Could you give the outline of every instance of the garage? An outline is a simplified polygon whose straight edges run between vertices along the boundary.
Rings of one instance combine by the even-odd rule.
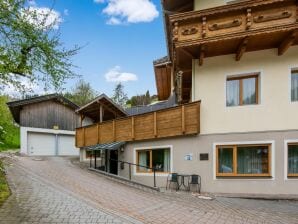
[[[77,156],[79,155],[79,151],[75,146],[74,135],[59,134],[45,133],[32,132],[28,132],[27,135],[28,150],[28,154],[32,156]]]

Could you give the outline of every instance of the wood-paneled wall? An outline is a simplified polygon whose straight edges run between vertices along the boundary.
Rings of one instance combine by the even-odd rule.
[[[61,103],[53,101],[47,101],[24,106],[20,113],[20,125],[26,127],[33,127],[38,128],[53,129],[54,126],[58,126],[60,130],[69,130],[74,131],[77,126],[79,120],[79,116],[75,113],[74,109],[69,108],[71,107],[66,106]]]
[[[200,102],[196,102],[176,107],[134,116],[124,118],[105,122],[100,124],[95,124],[91,126],[76,129],[76,146],[81,147],[90,146],[98,144],[125,141],[129,142],[130,141],[147,140],[151,139],[177,136],[198,134],[200,131]]]

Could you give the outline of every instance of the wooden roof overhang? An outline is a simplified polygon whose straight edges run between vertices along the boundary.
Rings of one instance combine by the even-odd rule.
[[[198,59],[200,67],[204,62],[204,58],[232,54],[238,62],[246,52],[256,51],[276,48],[278,55],[283,55],[290,46],[298,44],[298,1],[294,0],[248,0],[204,10],[179,13],[172,14],[168,16],[169,20],[167,29],[169,33],[168,37],[172,43],[172,51],[171,55],[174,68],[177,71],[181,70],[183,73],[183,80],[182,91],[183,99],[187,101],[190,95],[190,87],[188,83],[191,83],[192,59]]]
[[[102,115],[102,119],[103,121],[110,120],[121,117],[123,117],[127,116],[127,113],[119,106],[114,103],[109,97],[104,94],[101,94],[100,96],[96,98],[92,101],[85,105],[79,108],[76,112],[83,116],[91,118],[94,122],[99,122],[100,120],[100,108],[102,107],[103,114]]]
[[[177,56],[177,64],[182,68],[186,57],[193,59],[199,59],[202,66],[204,57],[210,57],[230,54],[234,54],[236,60],[240,60],[242,56],[245,52],[274,48],[278,49],[278,55],[282,55],[292,45],[298,45],[298,2],[295,0],[250,0],[205,10],[174,14],[169,17],[171,23],[173,28],[172,35],[175,49]]]
[[[156,84],[158,97],[159,100],[166,100],[170,97],[171,93],[171,76],[172,68],[171,63],[168,59],[168,57],[164,57],[164,58],[154,61],[154,68]]]
[[[171,94],[171,90],[172,82],[171,84],[172,62],[172,41],[170,27],[169,19],[169,15],[182,12],[192,11],[194,7],[194,0],[161,0],[163,12],[165,33],[167,45],[168,54],[169,55],[161,59],[167,59],[161,63],[160,59],[154,61],[154,67],[155,77],[156,81],[157,93],[159,100],[167,100]]]
[[[80,107],[74,103],[63,96],[56,93],[53,94],[49,94],[41,96],[33,97],[21,100],[13,101],[7,103],[8,106],[11,112],[16,123],[20,123],[20,113],[23,107],[29,105],[43,102],[50,101],[54,101],[62,104],[74,110],[74,111]]]

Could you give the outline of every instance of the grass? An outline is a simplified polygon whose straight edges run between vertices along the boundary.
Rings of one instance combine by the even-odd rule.
[[[10,190],[7,183],[6,178],[4,171],[3,163],[1,161],[0,159],[0,208],[5,201],[10,195]]]
[[[0,142],[0,152],[3,151],[5,151],[13,149],[19,149],[20,145],[20,131],[18,127],[13,127],[9,129],[9,135],[7,135],[5,139],[4,138],[2,145]]]

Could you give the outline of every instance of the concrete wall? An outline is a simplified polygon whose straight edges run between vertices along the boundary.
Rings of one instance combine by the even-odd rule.
[[[298,62],[297,58],[298,50],[298,46],[290,48],[283,56],[277,56],[276,49],[245,53],[241,61],[236,62],[233,55],[222,56],[210,58],[206,58],[203,66],[198,66],[197,61],[194,61],[193,78],[193,100],[201,100],[201,134],[208,134],[238,132],[264,131],[275,130],[284,130],[297,129],[298,119],[297,113],[298,109],[298,102],[291,102],[290,98],[291,80],[291,69],[298,68]],[[228,76],[256,73],[260,73],[259,86],[259,105],[226,107],[226,81]]]
[[[20,127],[20,141],[21,139],[20,148],[20,153],[23,154],[29,155],[28,150],[28,132],[38,133],[42,133],[47,134],[47,133],[57,135],[66,135],[75,136],[75,132],[73,131],[60,130],[48,129],[37,128],[25,127]],[[79,151],[77,154],[79,155]],[[78,151],[80,150],[78,149],[77,149]]]
[[[171,146],[173,151],[172,155],[172,172],[191,174],[199,174],[202,178],[202,192],[223,193],[256,194],[297,194],[298,179],[287,180],[286,169],[287,165],[286,162],[285,145],[287,140],[292,139],[298,139],[298,130],[296,131],[274,132],[263,132],[230,134],[208,135],[203,135],[187,137],[164,139],[165,140],[129,143],[126,147],[124,152],[119,154],[119,159],[122,160],[136,163],[135,156],[135,149],[143,147],[150,148],[158,146]],[[226,178],[218,179],[215,175],[215,146],[217,143],[222,144],[229,144],[233,143],[237,144],[266,143],[272,144],[272,178],[249,179],[245,178]],[[153,178],[151,174],[136,174],[134,169],[132,179],[149,185],[153,186]],[[166,174],[157,176],[157,185],[164,188],[166,184]],[[199,153],[209,153],[209,161],[199,161]],[[128,166],[123,170],[119,169],[119,174],[128,178]],[[193,154],[193,161],[185,161],[184,156],[189,153]]]

